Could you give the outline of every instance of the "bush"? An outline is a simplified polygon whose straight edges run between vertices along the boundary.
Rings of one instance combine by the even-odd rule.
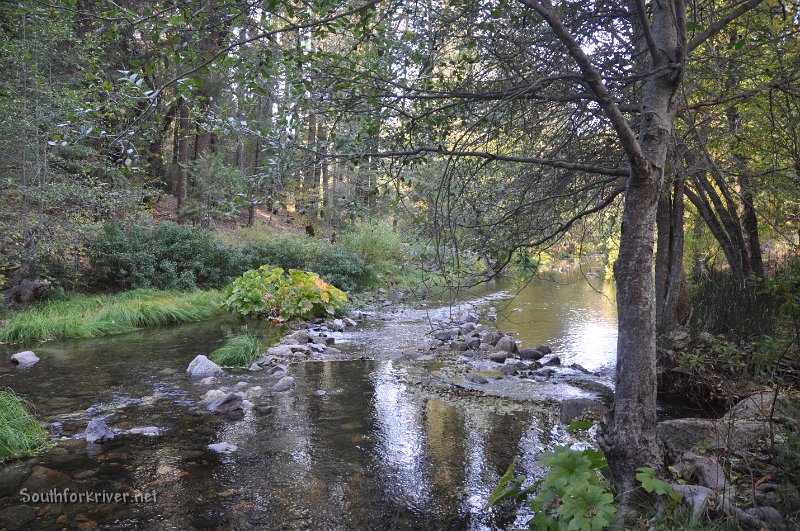
[[[33,455],[46,446],[46,432],[30,413],[28,404],[9,389],[1,389],[0,394],[0,463],[9,458],[14,458]]]
[[[288,320],[298,318],[306,319],[315,317],[332,316],[342,309],[347,299],[343,292],[323,281],[318,275],[298,270],[289,270],[287,276],[281,268],[264,265],[256,269],[248,271],[226,288],[227,298],[225,302],[228,309],[241,315],[272,318],[278,320]]]
[[[244,335],[236,336],[227,341],[224,346],[216,350],[211,354],[210,359],[221,366],[230,367],[249,367],[256,358],[260,355],[261,349],[261,342],[259,338],[246,334]]]
[[[326,281],[345,291],[353,291],[369,282],[370,275],[363,261],[353,252],[335,245],[320,243],[304,269],[313,271]]]
[[[263,264],[272,264],[285,270],[294,269],[313,271],[327,282],[347,291],[355,290],[365,285],[368,279],[368,273],[364,263],[357,254],[347,249],[321,241],[315,240],[303,235],[278,235],[270,239],[248,245],[242,249],[242,262],[252,269],[258,268]]]
[[[345,233],[342,237],[342,244],[359,255],[366,264],[370,265],[386,261],[399,260],[403,254],[403,244],[401,236],[386,221],[376,221],[365,224],[356,230]]]
[[[743,287],[738,284],[730,273],[725,271],[717,272],[712,271],[690,285],[690,295],[693,308],[692,329],[703,330],[716,334],[723,334],[737,338],[746,339],[772,333],[776,322],[779,304],[773,296],[762,292],[753,282]]]
[[[216,240],[211,232],[202,229],[170,223],[157,224],[135,223],[124,227],[117,223],[109,223],[104,226],[100,235],[91,242],[89,251],[95,282],[101,286],[122,289],[149,288],[190,290],[199,287],[215,287],[224,284],[241,272],[240,255],[237,250]]]

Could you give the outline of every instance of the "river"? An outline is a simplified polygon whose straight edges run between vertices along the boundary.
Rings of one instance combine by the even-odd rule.
[[[464,309],[432,301],[389,306],[355,329],[336,335],[338,347],[354,358],[350,361],[320,361],[291,365],[290,370],[297,387],[288,393],[261,396],[253,410],[227,417],[211,415],[199,401],[206,389],[186,379],[185,368],[196,354],[208,354],[242,328],[276,339],[281,330],[226,319],[146,330],[98,339],[58,341],[26,346],[36,351],[42,362],[24,371],[2,364],[0,383],[32,401],[41,420],[60,424],[55,447],[38,458],[7,464],[0,472],[0,527],[59,529],[63,527],[169,529],[502,529],[525,522],[525,512],[483,511],[487,497],[514,458],[519,471],[534,479],[542,475],[535,458],[545,449],[570,438],[558,421],[552,399],[586,394],[558,379],[530,387],[530,400],[503,399],[472,393],[444,393],[420,383],[412,368],[393,361],[391,353],[416,343],[430,331],[430,322]],[[496,327],[516,334],[523,346],[550,345],[565,365],[578,363],[593,373],[590,378],[609,386],[615,359],[616,323],[613,285],[575,273],[534,280],[522,286],[505,282],[481,287],[463,296],[470,305],[497,309]],[[155,500],[141,503],[22,503],[19,492],[24,487],[30,492],[69,488],[72,492],[153,493]],[[121,435],[102,446],[88,444],[80,437],[90,417],[102,419],[118,431],[138,426],[158,426],[159,436]],[[264,384],[264,373],[243,371],[226,376],[222,384],[246,390]],[[208,450],[209,443],[235,444],[236,451],[221,454]],[[23,349],[5,347],[0,352],[4,356]]]

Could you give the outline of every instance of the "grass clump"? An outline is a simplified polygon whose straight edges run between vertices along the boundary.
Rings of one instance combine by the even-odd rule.
[[[214,351],[210,356],[211,360],[220,365],[226,367],[249,367],[260,354],[262,346],[260,338],[246,334],[233,337],[226,342],[224,346]]]
[[[28,456],[35,454],[47,446],[46,432],[29,411],[29,404],[9,389],[0,389],[0,462],[13,458]]]
[[[0,342],[13,343],[71,338],[89,338],[126,332],[146,327],[205,320],[219,314],[224,299],[219,291],[174,292],[141,289],[114,295],[88,296],[74,296],[64,300],[52,301],[9,316],[7,325],[0,330]]]

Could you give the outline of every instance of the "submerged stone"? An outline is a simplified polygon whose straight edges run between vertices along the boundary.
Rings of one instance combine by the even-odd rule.
[[[30,367],[34,365],[40,361],[40,359],[34,352],[30,351],[22,351],[11,356],[11,362],[20,368],[25,368]]]

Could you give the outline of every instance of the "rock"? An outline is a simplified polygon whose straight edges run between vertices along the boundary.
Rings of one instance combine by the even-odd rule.
[[[507,336],[503,336],[495,345],[497,349],[503,350],[509,353],[514,353],[518,351],[518,347],[515,341],[511,338]]]
[[[70,482],[70,477],[62,472],[41,466],[35,466],[27,479],[21,484],[20,489],[27,489],[31,492],[43,492],[52,488],[66,484]]]
[[[357,324],[353,319],[346,317],[342,319],[342,320],[346,328],[347,327],[353,327],[357,325]]]
[[[468,350],[468,347],[466,342],[462,341],[455,341],[450,343],[450,350],[459,352],[463,352]]]
[[[219,379],[215,377],[211,376],[212,377],[206,377],[199,380],[198,384],[204,385],[208,386],[215,385],[219,382]]]
[[[708,505],[709,499],[713,491],[706,487],[695,485],[681,485],[673,484],[672,487],[674,491],[682,495],[681,502],[690,508],[692,514],[691,521],[696,521],[702,517],[706,510]]]
[[[535,350],[537,350],[542,353],[542,356],[547,355],[552,353],[552,349],[549,346],[545,345],[538,345]]]
[[[30,351],[22,351],[11,356],[11,362],[16,365],[20,368],[25,368],[30,367],[34,365],[40,361],[40,359],[34,352]]]
[[[223,369],[204,355],[198,355],[192,360],[187,369],[187,375],[191,378],[203,378],[220,375],[224,373]]]
[[[474,313],[470,312],[468,312],[461,315],[460,320],[466,323],[476,323],[479,321],[479,317]]]
[[[127,430],[127,434],[135,435],[156,436],[161,435],[161,431],[158,427],[150,426],[148,427],[135,427]]]
[[[208,449],[218,453],[231,453],[237,450],[238,448],[236,445],[228,443],[216,443],[214,444],[209,444]]]
[[[253,387],[252,387],[246,391],[246,397],[250,399],[252,399],[258,397],[262,395],[264,391],[262,387],[260,386],[255,386]]]
[[[506,336],[498,332],[488,332],[483,336],[482,341],[492,346],[496,346],[500,340]]]
[[[598,420],[601,419],[608,409],[604,404],[596,400],[581,398],[563,400],[560,405],[559,419],[561,423],[567,425],[577,418],[581,417],[587,411],[591,417]]]
[[[467,340],[466,344],[469,350],[476,350],[480,349],[481,343],[481,342],[480,338],[476,338],[474,337]]]
[[[762,524],[760,529],[783,529],[785,525],[784,519],[779,511],[772,507],[755,507],[745,510],[745,513],[759,520]]]
[[[566,367],[568,368],[586,374],[592,374],[592,372],[580,365],[576,363],[574,363]],[[559,358],[555,358],[553,359],[557,359]]]
[[[708,332],[703,332],[699,333],[697,337],[698,342],[699,342],[705,345],[711,345],[715,340],[714,336]]]
[[[213,389],[206,392],[201,399],[201,403],[208,404],[224,396],[226,393],[221,390],[217,389]]]
[[[260,364],[254,362],[249,368],[250,371],[255,372],[263,370],[263,367],[259,365]]]
[[[486,320],[492,322],[497,320],[497,314],[495,313],[490,313],[486,315]]]
[[[267,374],[272,377],[278,378],[282,378],[285,374],[287,370],[286,365],[279,364],[281,365],[276,365],[267,370]]]
[[[509,356],[509,352],[504,352],[493,352],[488,355],[488,359],[494,362],[499,363],[504,363]]]
[[[452,333],[448,330],[440,330],[434,333],[434,339],[441,341],[448,341],[452,339],[453,337]]]
[[[37,507],[22,505],[17,505],[6,508],[0,511],[0,528],[10,531],[15,531],[23,529],[32,529],[38,527],[29,524],[33,524],[37,514]]]
[[[84,411],[84,412],[86,416],[91,417],[95,416],[101,413],[102,412],[98,407],[92,406],[88,408]]]
[[[720,447],[736,451],[749,450],[760,446],[768,431],[768,426],[765,422],[751,421],[738,421],[724,420],[716,421],[703,419],[686,418],[663,421],[659,423],[657,428],[658,436],[664,447],[674,455],[678,455],[682,453],[699,447],[708,448]]]
[[[540,359],[545,355],[537,349],[527,348],[523,348],[519,353],[520,358],[526,360],[538,360]]]
[[[345,325],[342,319],[334,319],[329,325],[330,329],[336,332],[343,332],[345,329]]]
[[[315,391],[315,395],[321,397],[326,395],[327,393],[326,391],[322,389],[319,389]]]
[[[699,456],[691,452],[686,452],[681,455],[675,465],[680,469],[684,469],[688,474],[688,479],[701,486],[716,490],[725,488],[726,484],[726,478],[724,470],[717,460],[711,457]]]
[[[243,400],[241,404],[241,408],[244,410],[248,410],[253,409],[254,405],[254,403],[248,400]]]
[[[561,365],[561,361],[559,357],[555,356],[542,363],[543,366],[548,367],[559,366]]]
[[[468,335],[476,329],[476,325],[472,322],[468,322],[466,323],[460,327],[460,331],[461,335],[467,336]]]
[[[668,338],[671,343],[672,347],[676,349],[684,349],[688,347],[690,343],[691,339],[689,334],[685,331],[681,330],[674,330],[668,334]]]
[[[473,375],[469,376],[469,381],[473,383],[480,384],[486,384],[488,383],[488,379],[481,375]]]
[[[31,466],[23,463],[14,463],[0,467],[0,497],[4,497],[18,494],[20,485],[31,475]]]
[[[259,366],[264,367],[273,363],[280,360],[274,356],[265,355],[258,358],[253,362],[259,365]]]
[[[208,404],[207,408],[210,412],[223,414],[230,413],[238,409],[240,409],[243,401],[242,397],[236,393],[227,393]]]
[[[548,368],[544,369],[538,370],[532,372],[532,376],[538,377],[542,377],[548,379],[552,377],[555,373],[555,370]]]
[[[298,330],[282,338],[278,345],[303,345],[308,343],[310,339],[307,330]]]
[[[285,376],[279,380],[272,388],[272,392],[283,392],[287,391],[291,389],[295,386],[295,381],[293,377],[289,376]]]
[[[506,376],[510,376],[516,374],[518,371],[517,367],[513,364],[504,364],[499,368],[500,372]]]
[[[779,394],[776,400],[774,393],[765,392],[750,396],[740,401],[731,408],[722,418],[725,419],[748,419],[752,420],[761,419],[768,419],[770,416],[770,411],[773,407],[773,399],[775,408],[774,415],[776,417],[789,416],[789,410],[788,406],[789,400],[787,396]]]
[[[100,443],[114,439],[114,433],[102,420],[94,419],[89,422],[85,431],[85,438],[88,443]]]

